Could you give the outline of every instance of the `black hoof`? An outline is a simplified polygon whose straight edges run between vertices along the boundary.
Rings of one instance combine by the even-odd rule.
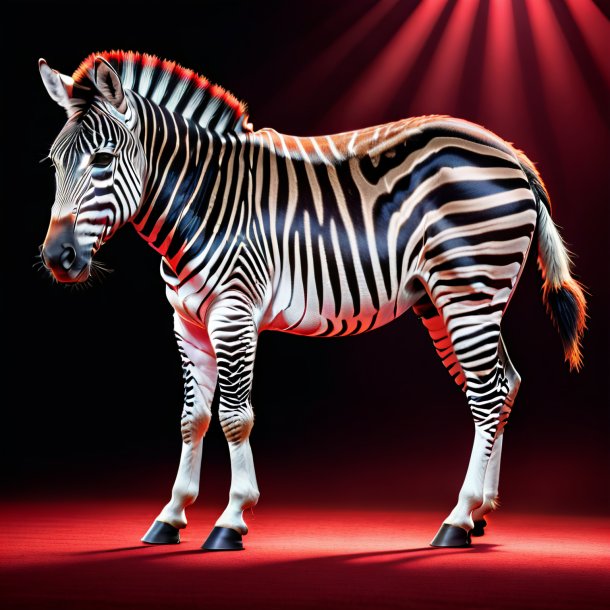
[[[456,548],[463,547],[468,547],[471,543],[470,534],[471,533],[460,527],[444,523],[433,540],[430,545],[434,547],[452,547]]]
[[[244,550],[242,539],[242,535],[234,529],[216,526],[212,531],[204,543],[201,548],[207,551],[231,551]]]
[[[474,521],[474,528],[470,531],[471,536],[479,537],[484,535],[485,533],[484,529],[487,525],[487,523],[485,519],[480,519],[482,520],[478,520]]]
[[[178,544],[180,541],[180,537],[179,530],[170,524],[156,520],[141,540],[143,542],[149,544]]]

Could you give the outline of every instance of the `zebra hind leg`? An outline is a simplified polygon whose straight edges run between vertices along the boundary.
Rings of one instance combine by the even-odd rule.
[[[484,505],[486,475],[490,461],[496,465],[496,475],[491,469],[488,490],[490,507],[495,501],[499,464],[499,446],[495,453],[497,457],[492,459],[496,439],[507,420],[516,390],[513,380],[512,367],[506,365],[507,358],[500,337],[500,324],[505,301],[509,294],[499,295],[491,291],[479,295],[470,293],[462,294],[455,292],[439,307],[437,303],[424,299],[413,308],[429,331],[438,353],[447,369],[455,380],[465,391],[475,424],[475,437],[468,469],[456,506],[445,520],[431,545],[443,547],[462,547],[471,545],[471,533],[474,528],[473,511]],[[486,508],[480,512],[481,520]],[[479,529],[484,524],[478,523]]]
[[[440,314],[427,293],[413,308],[414,312],[422,322],[428,331],[439,357],[453,379],[462,390],[466,390],[466,386],[464,374],[445,324]],[[485,473],[483,489],[483,503],[472,512],[473,525],[470,536],[483,536],[486,525],[485,515],[498,508],[498,492],[500,464],[504,427],[508,414],[501,419]],[[506,404],[509,412],[514,402],[520,383],[520,378],[508,356],[503,340],[500,335],[498,354],[504,368],[505,374],[509,387],[509,392],[506,398]],[[492,339],[496,335],[494,326],[488,328],[483,327],[478,335],[484,339],[486,334],[490,335]],[[464,534],[458,529],[456,538],[459,546],[464,545]]]
[[[485,474],[483,503],[473,511],[472,516],[475,525],[470,535],[477,537],[483,536],[487,525],[486,516],[499,507],[499,482],[501,455],[504,435],[504,428],[518,392],[521,380],[509,357],[502,337],[500,337],[499,350],[499,356],[504,368],[504,372],[509,386],[509,391],[505,401],[506,405],[505,416],[501,419],[492,451],[491,457]]]
[[[440,547],[458,547],[469,546],[471,542],[471,533],[475,526],[472,513],[484,504],[485,481],[492,456],[498,431],[509,412],[506,402],[508,387],[499,359],[495,357],[496,362],[491,371],[487,371],[483,374],[475,374],[471,371],[464,371],[467,382],[467,391],[468,401],[475,420],[475,436],[469,464],[464,482],[460,491],[457,504],[446,519],[430,545]]]

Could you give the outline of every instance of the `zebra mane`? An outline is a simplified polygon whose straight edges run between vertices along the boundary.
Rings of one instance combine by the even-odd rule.
[[[76,87],[91,88],[94,81],[94,66],[95,58],[100,56],[110,63],[120,76],[124,89],[132,90],[141,96],[182,116],[193,121],[202,127],[220,133],[231,131],[240,133],[253,131],[247,112],[246,104],[237,99],[232,93],[211,82],[205,77],[172,61],[161,59],[153,55],[129,51],[114,50],[91,54],[82,62],[72,76]]]

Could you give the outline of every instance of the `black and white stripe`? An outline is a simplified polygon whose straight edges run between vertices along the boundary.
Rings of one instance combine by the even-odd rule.
[[[571,302],[583,325],[570,326],[566,352],[574,366],[580,365],[579,338],[584,327],[584,297],[569,273],[569,259],[548,213],[548,195],[535,169],[522,153],[480,126],[447,117],[420,117],[353,132],[321,137],[290,137],[268,129],[253,132],[243,109],[225,90],[211,87],[173,64],[167,67],[128,53],[122,61],[112,54],[96,61],[113,87],[98,83],[92,59],[75,74],[80,98],[64,102],[72,117],[50,152],[59,171],[55,217],[60,218],[73,206],[75,232],[93,252],[127,220],[162,257],[161,272],[179,321],[204,333],[200,349],[207,354],[214,351],[220,389],[220,421],[236,453],[247,441],[254,417],[249,395],[258,334],[265,329],[319,337],[356,335],[388,323],[412,307],[429,332],[441,360],[458,385],[465,390],[477,430],[471,466],[460,500],[448,522],[469,529],[471,511],[485,501],[493,509],[495,498],[483,497],[482,483],[494,444],[509,416],[520,381],[501,338],[501,319],[519,278],[537,226],[541,245],[539,257],[547,291]],[[187,445],[197,438],[190,423],[197,408],[195,367],[185,350],[188,343],[179,334],[186,386],[183,438]],[[252,467],[248,485],[231,498],[259,498]],[[105,152],[114,155],[110,163],[99,168],[91,159]]]

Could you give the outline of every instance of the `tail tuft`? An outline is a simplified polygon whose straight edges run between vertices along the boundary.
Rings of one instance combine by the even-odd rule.
[[[552,286],[545,282],[543,289],[543,298],[548,312],[561,337],[566,358],[570,366],[570,370],[580,370],[583,364],[582,353],[582,338],[586,325],[586,302],[583,289],[580,283],[572,278],[568,278],[559,286]]]

